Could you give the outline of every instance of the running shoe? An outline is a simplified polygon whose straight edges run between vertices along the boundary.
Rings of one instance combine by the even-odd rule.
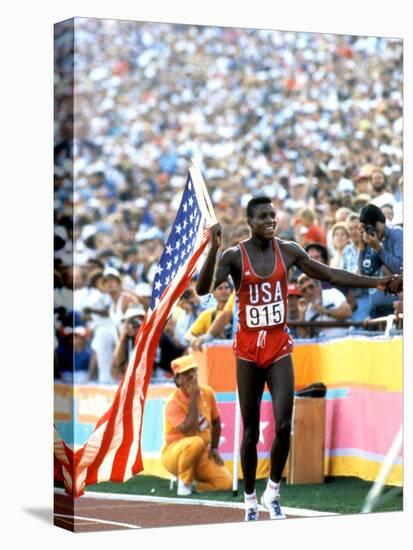
[[[273,500],[271,500],[267,499],[265,493],[264,493],[261,498],[261,503],[269,512],[270,519],[274,519],[276,520],[281,519],[285,519],[286,517],[283,513],[280,506],[279,497]]]
[[[259,512],[258,507],[254,507],[250,508],[246,508],[245,515],[245,521],[257,521],[259,516]]]

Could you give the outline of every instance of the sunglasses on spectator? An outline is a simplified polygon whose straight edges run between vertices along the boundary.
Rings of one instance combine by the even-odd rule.
[[[314,283],[311,283],[303,287],[301,287],[301,291],[302,293],[306,293],[309,290],[314,290],[316,286]]]

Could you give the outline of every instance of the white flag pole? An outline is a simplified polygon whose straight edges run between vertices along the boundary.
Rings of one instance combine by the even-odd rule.
[[[196,159],[191,158],[192,165],[189,170],[193,181],[196,182],[202,192],[206,208],[210,218],[211,225],[218,223],[216,217],[210,197],[205,183],[201,173],[198,165],[195,160]]]
[[[380,495],[392,468],[394,465],[403,446],[403,425],[401,425],[397,434],[383,462],[379,472],[372,487],[371,488],[365,500],[361,513],[368,513],[372,512],[377,501]]]

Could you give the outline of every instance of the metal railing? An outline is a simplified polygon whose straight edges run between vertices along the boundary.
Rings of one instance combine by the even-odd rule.
[[[367,334],[371,333],[375,327],[377,333],[384,333],[384,336],[389,336],[393,333],[401,333],[403,329],[403,313],[399,314],[392,314],[385,316],[372,319],[367,319],[363,321],[340,320],[324,321],[303,321],[291,320],[287,322],[288,327],[305,328],[349,328],[349,333],[357,329],[361,329]]]

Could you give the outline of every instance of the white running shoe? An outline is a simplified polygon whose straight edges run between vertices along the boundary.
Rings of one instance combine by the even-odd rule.
[[[284,519],[287,517],[283,513],[281,509],[279,500],[279,496],[272,500],[270,500],[264,492],[261,498],[261,503],[269,512],[270,519],[274,519],[276,520],[280,519]]]
[[[245,521],[257,521],[259,517],[259,513],[258,506],[254,507],[248,508],[246,508],[245,513]]]
[[[193,490],[193,484],[186,485],[181,479],[178,479],[177,490],[177,495],[180,496],[188,496],[192,494]]]

